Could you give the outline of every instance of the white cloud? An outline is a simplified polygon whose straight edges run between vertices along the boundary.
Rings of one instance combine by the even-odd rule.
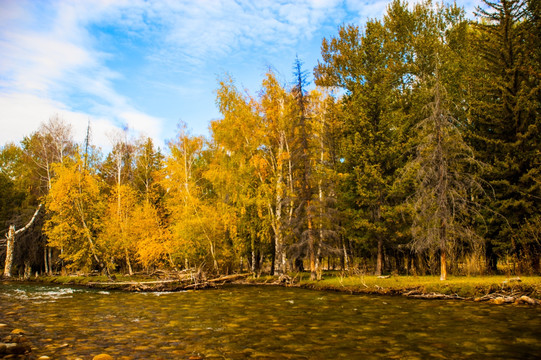
[[[216,72],[230,69],[220,67],[220,62],[227,58],[244,62],[259,56],[259,67],[268,58],[275,59],[318,37],[315,41],[320,44],[321,28],[336,25],[353,16],[363,22],[368,17],[380,17],[388,4],[387,0],[358,1],[354,0],[166,0],[156,1],[134,0],[84,0],[78,1],[58,0],[42,1],[20,0],[0,0],[0,131],[0,142],[17,141],[37,128],[40,123],[57,112],[83,133],[89,118],[95,123],[94,138],[104,147],[109,141],[99,132],[126,125],[134,131],[143,132],[162,143],[161,138],[172,136],[162,132],[173,127],[147,109],[123,91],[121,86],[141,89],[142,93],[139,98],[153,96],[152,89],[169,89],[180,97],[199,96],[201,90],[190,88],[208,86],[208,81],[214,81]],[[136,49],[138,77],[136,84],[132,74],[123,68],[131,55],[120,54],[122,46]],[[174,75],[187,77],[186,83],[174,83],[169,79]],[[467,0],[459,0],[458,3],[473,7]],[[175,121],[182,115],[178,113],[171,121]],[[213,69],[205,68],[206,64],[213,64]],[[175,108],[181,108],[180,104],[171,104]],[[182,109],[185,114],[191,111]]]
[[[151,45],[146,61],[149,67],[165,66],[166,71],[178,68],[179,58],[184,68],[189,70],[208,61],[247,50],[255,52],[273,51],[279,53],[281,49],[313,36],[322,22],[338,8],[340,1],[306,0],[293,2],[233,0],[184,1],[168,0],[154,2],[119,0],[41,2],[4,0],[0,14],[0,92],[2,131],[0,141],[18,141],[23,136],[36,129],[41,121],[56,113],[64,114],[65,120],[85,124],[90,117],[102,128],[127,126],[135,131],[141,131],[155,138],[162,136],[163,120],[140,111],[128,97],[118,92],[115,86],[117,80],[124,79],[126,75],[113,70],[106,64],[115,57],[115,44],[105,51],[99,49],[102,45],[89,28],[112,26],[134,43],[141,41]],[[94,133],[97,140],[102,138],[96,128]]]
[[[60,114],[67,122],[72,124],[76,135],[84,134],[89,119],[92,123],[95,144],[106,148],[110,147],[104,132],[126,124],[132,129],[143,132],[156,140],[160,138],[161,120],[143,113],[135,108],[128,99],[114,89],[114,80],[123,76],[111,70],[104,64],[109,55],[94,49],[92,35],[84,28],[88,22],[93,21],[108,13],[110,6],[106,1],[98,2],[62,2],[49,4],[48,12],[42,13],[43,9],[32,8],[33,3],[17,2],[9,2],[5,4],[6,10],[1,17],[0,34],[0,82],[0,142],[18,141],[38,128],[39,124],[54,114]],[[81,109],[73,108],[79,103]]]
[[[28,94],[0,94],[0,143],[17,142],[36,131],[41,123],[45,122],[52,116],[57,115],[72,126],[75,142],[83,143],[89,121],[91,127],[93,144],[107,151],[112,145],[108,135],[122,129],[109,119],[80,112],[72,111],[63,104]],[[157,145],[162,146],[160,121],[145,114],[137,112],[125,112],[118,115],[123,124],[127,124],[131,135],[137,137],[141,134],[151,137]]]

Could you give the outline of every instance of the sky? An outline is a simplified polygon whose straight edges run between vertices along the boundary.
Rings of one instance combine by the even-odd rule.
[[[110,150],[114,134],[127,128],[131,137],[150,136],[162,150],[168,141],[176,136],[179,122],[185,122],[193,135],[207,135],[210,121],[221,117],[214,102],[219,79],[231,76],[239,89],[245,89],[251,94],[256,94],[265,73],[271,67],[285,85],[292,81],[292,66],[297,55],[303,62],[305,70],[311,72],[319,59],[322,38],[336,36],[339,25],[352,23],[361,26],[369,19],[382,17],[388,4],[387,0],[93,0],[0,0],[0,146],[9,142],[18,142],[38,129],[39,125],[56,115],[72,126],[75,141],[83,142],[88,122],[91,127],[93,144]],[[481,0],[456,0],[469,14]]]

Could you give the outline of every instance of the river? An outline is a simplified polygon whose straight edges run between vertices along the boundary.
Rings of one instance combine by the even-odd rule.
[[[541,357],[541,308],[525,306],[499,306],[458,301],[417,300],[400,297],[371,296],[268,286],[238,286],[211,290],[168,293],[141,293],[109,292],[80,288],[14,283],[2,283],[0,287],[0,322],[8,325],[0,330],[23,329],[34,347],[33,352],[36,356],[46,355],[54,359],[90,359],[100,353],[106,353],[118,359],[187,359],[198,356],[207,359],[394,359],[525,359]]]

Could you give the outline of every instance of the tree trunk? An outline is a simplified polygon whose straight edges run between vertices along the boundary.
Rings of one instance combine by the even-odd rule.
[[[48,270],[47,268],[48,275],[52,275],[53,274],[52,263],[52,248],[48,247],[47,251],[48,261]]]
[[[274,228],[275,232],[275,248],[274,273],[281,276],[285,271],[285,264],[286,258],[283,243],[283,235],[281,226],[282,222],[282,207],[284,182],[283,177],[283,155],[285,144],[285,135],[281,131],[276,164],[277,177],[276,184],[276,207],[274,220],[275,224]]]
[[[342,270],[348,272],[349,270],[349,264],[347,251],[345,239],[342,239],[343,253],[343,259],[342,266]]]
[[[440,276],[440,280],[445,281],[443,280],[447,280],[447,270],[446,257],[446,253],[444,249],[442,249],[440,253],[441,271]]]
[[[48,261],[48,251],[46,244],[44,247],[44,274],[48,274],[48,268],[49,270]]]
[[[316,259],[315,268],[317,276],[317,280],[321,280],[322,276],[322,267],[321,248],[321,239],[317,246]]]
[[[5,278],[11,278],[11,274],[13,259],[15,240],[15,226],[10,224],[7,236],[6,247],[6,255],[4,271],[3,276]]]
[[[30,221],[22,228],[16,231],[14,225],[9,226],[8,234],[6,235],[7,239],[6,244],[6,255],[5,266],[3,276],[5,278],[11,278],[11,273],[13,261],[15,242],[15,236],[25,231],[32,225],[36,218],[43,204],[39,204],[39,205]]]
[[[30,263],[27,259],[24,263],[24,275],[23,275],[25,280],[26,280],[30,279],[32,271],[32,268]]]
[[[383,272],[383,240],[380,236],[378,239],[377,248],[377,260],[375,276],[381,276]]]
[[[128,250],[126,248],[125,251],[125,256],[128,269],[128,272],[131,277],[133,274],[133,272],[129,256]]]
[[[312,233],[312,221],[310,217],[308,215],[308,226],[309,248],[310,270],[310,280],[317,280],[316,263],[316,255],[314,247],[314,237]],[[309,203],[308,206],[309,208]]]

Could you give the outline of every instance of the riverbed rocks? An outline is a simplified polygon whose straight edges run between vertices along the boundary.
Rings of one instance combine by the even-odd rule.
[[[514,303],[518,305],[521,304],[536,305],[540,305],[540,302],[537,300],[524,295],[517,299],[516,299]]]
[[[107,354],[100,354],[95,356],[94,356],[92,360],[113,360],[115,359],[111,356]]]
[[[515,294],[507,295],[509,294],[491,293],[493,294],[488,294],[484,296],[475,298],[474,301],[479,302],[486,302],[497,305],[509,304],[520,305],[541,305],[540,301],[525,295]]]
[[[0,328],[0,359],[31,360],[35,360],[36,358],[32,351],[32,345],[30,341],[27,337],[27,331],[19,328],[12,329],[10,325],[4,324]]]
[[[5,359],[16,359],[20,358],[25,359],[26,355],[30,354],[31,350],[31,346],[27,338],[21,333],[13,333],[5,337],[4,337],[0,343],[0,358]]]

